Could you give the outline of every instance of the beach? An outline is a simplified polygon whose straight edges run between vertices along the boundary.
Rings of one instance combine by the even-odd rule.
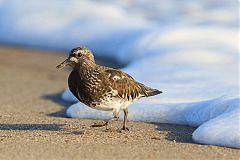
[[[97,120],[67,118],[65,112],[72,103],[64,102],[61,98],[61,93],[66,88],[69,69],[57,70],[55,66],[66,58],[66,54],[50,51],[44,51],[26,48],[4,46],[0,46],[0,71],[1,75],[0,82],[1,86],[0,97],[0,159],[6,160],[17,159],[15,160],[30,159],[130,159],[228,159],[238,159],[240,155],[240,150],[231,148],[197,144],[192,141],[192,134],[195,129],[194,127],[168,124],[155,124],[139,122],[129,122],[130,132],[120,132],[119,129],[122,125],[122,122],[117,122],[113,124],[110,130],[106,131],[105,128],[92,128],[89,126]],[[111,62],[101,62],[101,64],[107,64]]]

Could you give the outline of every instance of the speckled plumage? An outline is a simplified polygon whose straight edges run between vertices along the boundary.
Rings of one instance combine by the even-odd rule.
[[[153,89],[135,81],[131,76],[119,70],[97,65],[95,62],[93,55],[89,49],[84,47],[79,47],[72,49],[67,60],[66,60],[56,67],[60,68],[66,65],[69,65],[73,67],[73,69],[68,79],[68,83],[70,90],[77,99],[81,102],[92,108],[102,110],[108,111],[112,111],[114,118],[118,118],[119,111],[123,110],[125,115],[123,129],[127,129],[126,124],[127,124],[128,106],[135,101],[142,97],[154,96],[162,92],[155,89]]]

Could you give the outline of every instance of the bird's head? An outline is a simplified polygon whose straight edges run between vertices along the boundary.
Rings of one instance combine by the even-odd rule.
[[[94,57],[92,53],[89,48],[83,47],[77,47],[73,49],[72,49],[69,54],[69,57],[64,61],[57,66],[57,68],[61,68],[64,67],[68,65],[74,68],[77,64],[82,63],[86,61],[87,63],[94,62]]]

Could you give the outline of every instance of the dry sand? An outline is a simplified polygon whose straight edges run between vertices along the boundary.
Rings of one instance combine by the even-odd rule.
[[[60,94],[67,85],[67,77],[70,71],[64,70],[59,71],[55,69],[56,65],[63,60],[66,56],[62,54],[56,54],[52,52],[40,51],[29,49],[5,47],[0,46],[0,82],[1,86],[0,95],[0,160],[37,159],[116,159],[215,159],[238,159],[240,155],[240,151],[236,149],[206,145],[195,144],[191,139],[191,135],[195,128],[186,126],[165,124],[152,124],[136,122],[129,122],[131,131],[122,133],[116,130],[121,127],[122,122],[114,123],[112,131],[105,131],[105,128],[93,128],[89,127],[95,120],[65,118],[65,108],[71,104],[61,101]]]

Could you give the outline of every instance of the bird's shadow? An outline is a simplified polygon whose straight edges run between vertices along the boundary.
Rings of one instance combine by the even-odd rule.
[[[28,130],[30,131],[37,130],[54,131],[61,131],[65,129],[61,127],[65,125],[63,124],[0,124],[0,130]]]
[[[194,127],[184,125],[166,124],[160,123],[162,124],[156,123],[153,124],[157,126],[156,130],[160,132],[167,133],[165,136],[165,139],[171,141],[173,141],[177,143],[194,143],[192,139],[192,134],[196,128]]]
[[[47,114],[48,116],[57,117],[67,117],[66,114],[67,107],[68,107],[74,103],[72,102],[68,102],[64,101],[61,97],[61,94],[64,92],[62,91],[60,92],[49,94],[44,95],[41,97],[42,99],[51,101],[59,105],[62,108],[59,111]]]

